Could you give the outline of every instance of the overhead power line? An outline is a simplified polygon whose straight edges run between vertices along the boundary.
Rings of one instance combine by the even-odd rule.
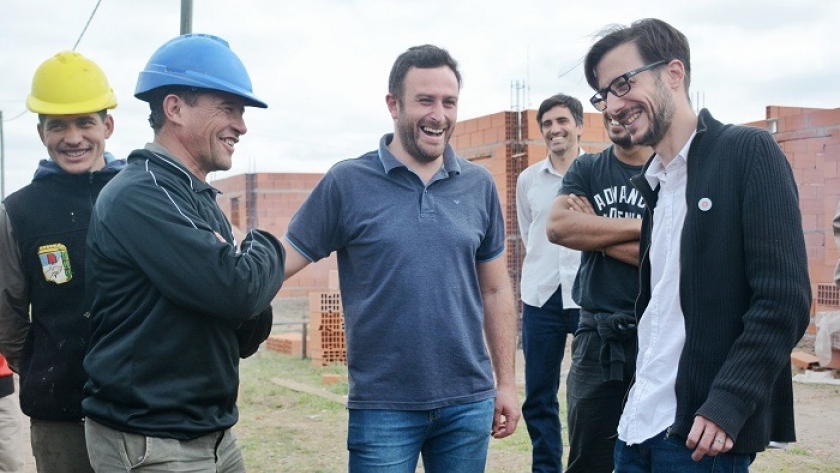
[[[79,37],[74,45],[72,49],[74,51],[83,37],[95,14],[98,8],[101,3],[101,0],[98,0],[88,20]]]
[[[10,122],[17,119],[21,117],[28,112],[26,111],[28,110],[23,110],[23,111],[19,113],[11,118],[6,119],[2,119],[0,122]]]

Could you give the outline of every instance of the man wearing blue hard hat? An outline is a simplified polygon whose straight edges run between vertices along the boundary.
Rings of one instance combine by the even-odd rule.
[[[270,304],[282,283],[285,254],[279,241],[267,232],[252,229],[238,247],[229,223],[214,200],[218,191],[205,182],[209,172],[229,169],[235,146],[247,130],[243,117],[244,106],[267,107],[254,95],[246,68],[224,40],[210,35],[184,35],[167,42],[154,53],[139,78],[134,96],[150,104],[154,141],[129,155],[126,169],[103,190],[93,212],[88,239],[89,285],[93,297],[90,315],[91,341],[84,365],[89,376],[83,402],[89,455],[95,471],[245,471],[244,462],[231,429],[237,420],[238,360],[254,353],[270,332],[272,317]]]

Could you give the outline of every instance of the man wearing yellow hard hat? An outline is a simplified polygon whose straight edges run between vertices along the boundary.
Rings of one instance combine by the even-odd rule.
[[[0,350],[8,359],[9,364],[20,376],[20,402],[23,412],[31,418],[30,438],[38,472],[92,472],[86,449],[81,402],[86,375],[82,364],[89,340],[88,320],[85,295],[85,244],[92,206],[100,191],[126,163],[105,152],[105,141],[113,133],[114,121],[108,110],[117,106],[117,100],[104,73],[95,63],[76,52],[66,51],[57,54],[43,62],[35,72],[26,108],[39,116],[37,131],[49,157],[40,162],[31,183],[7,197],[0,207]]]

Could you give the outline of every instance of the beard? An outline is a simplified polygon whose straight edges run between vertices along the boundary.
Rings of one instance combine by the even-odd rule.
[[[421,163],[432,163],[442,155],[452,133],[452,128],[448,126],[445,132],[444,149],[431,151],[424,149],[420,146],[417,135],[418,131],[414,124],[406,121],[403,116],[400,116],[396,124],[396,131],[406,152],[417,161]]]
[[[660,143],[670,129],[675,111],[675,105],[672,97],[665,87],[661,79],[658,76],[656,81],[657,93],[655,97],[655,102],[652,107],[656,110],[651,110],[650,117],[650,123],[645,133],[638,138],[631,138],[632,144],[654,147]]]
[[[609,138],[617,147],[625,149],[629,149],[634,145],[632,137],[629,133],[625,132],[618,135],[610,134]]]

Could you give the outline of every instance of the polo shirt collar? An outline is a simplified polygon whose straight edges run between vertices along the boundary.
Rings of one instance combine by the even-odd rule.
[[[387,133],[381,138],[379,144],[378,155],[381,163],[386,174],[390,173],[392,170],[400,167],[407,168],[404,164],[397,159],[390,151],[388,147],[393,138],[393,133]],[[443,166],[442,170],[448,174],[454,173],[461,174],[461,168],[454,150],[451,145],[447,144],[444,151],[443,158]]]

